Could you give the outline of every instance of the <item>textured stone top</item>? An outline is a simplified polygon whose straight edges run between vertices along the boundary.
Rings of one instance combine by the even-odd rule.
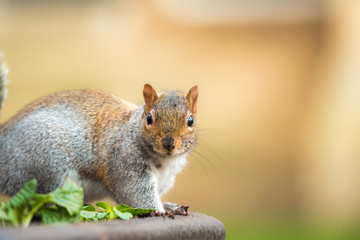
[[[210,216],[200,213],[194,212],[190,212],[189,216],[178,216],[174,219],[164,217],[135,218],[129,221],[119,220],[95,223],[85,223],[71,224],[63,226],[34,226],[27,229],[13,229],[15,228],[0,229],[0,240],[7,239],[7,240],[16,239],[32,239],[36,240],[47,239],[59,239],[57,240],[69,239],[144,239],[225,239],[225,229],[223,224],[218,220]]]

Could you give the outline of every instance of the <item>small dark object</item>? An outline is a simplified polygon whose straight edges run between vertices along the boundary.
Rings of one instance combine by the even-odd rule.
[[[186,215],[189,215],[189,211],[187,210],[191,207],[188,205],[183,205],[185,206],[180,206],[183,208]]]
[[[174,212],[170,212],[169,215],[170,218],[175,219],[175,213]]]
[[[163,138],[162,143],[164,148],[169,151],[173,150],[175,148],[174,143],[174,138],[173,138],[169,136],[165,136],[167,137]]]
[[[192,126],[194,122],[194,121],[191,115],[188,120],[187,124],[189,127],[193,127]]]
[[[178,206],[178,208],[174,210],[162,212],[151,212],[147,214],[138,215],[137,217],[139,218],[156,217],[160,217],[160,216],[164,218],[167,216],[169,216],[169,218],[175,219],[176,214],[177,215],[188,216],[189,214],[189,210],[190,206],[188,205],[180,205],[182,206]]]
[[[147,117],[147,124],[150,125],[153,123],[153,119],[151,113],[149,113],[149,115]]]

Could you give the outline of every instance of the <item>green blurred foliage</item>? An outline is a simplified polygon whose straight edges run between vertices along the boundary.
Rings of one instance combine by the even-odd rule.
[[[339,223],[335,220],[328,221],[324,220],[304,219],[295,219],[292,217],[279,218],[275,217],[271,218],[253,219],[243,219],[226,218],[222,219],[226,229],[226,239],[229,240],[352,240],[360,238],[360,220],[353,219],[348,221],[347,223]]]

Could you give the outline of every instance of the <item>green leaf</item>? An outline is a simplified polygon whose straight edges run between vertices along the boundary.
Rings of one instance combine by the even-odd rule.
[[[96,205],[101,211],[106,212],[110,212],[112,207],[111,205],[102,201],[100,201],[96,203]]]
[[[107,212],[102,212],[104,213],[97,213],[97,218],[100,220],[104,219],[111,213]]]
[[[124,205],[118,205],[117,204],[116,209],[121,212],[126,212],[130,213],[134,216],[142,215],[143,214],[147,214],[151,212],[156,211],[156,209],[149,209],[137,208],[133,208],[127,205],[123,204]]]
[[[82,217],[86,219],[90,219],[95,220],[93,219],[97,218],[97,212],[91,211],[81,210],[79,215],[81,216],[79,217]]]
[[[8,216],[6,212],[4,210],[0,209],[0,219],[4,220],[8,220]]]
[[[16,208],[28,203],[30,199],[32,199],[34,196],[36,190],[37,184],[37,183],[36,179],[32,179],[23,186],[18,192],[18,193],[9,200],[6,205],[6,208]]]
[[[9,208],[8,211],[8,219],[11,224],[16,227],[18,227],[20,222],[17,209]]]
[[[83,207],[82,206],[82,210],[88,211],[97,212],[96,208],[94,206],[88,205]]]
[[[49,196],[41,194],[34,194],[34,198],[22,212],[21,217],[21,223],[23,227],[28,227],[36,211],[37,211],[48,201],[49,197]]]
[[[97,221],[98,216],[97,218],[98,213],[95,207],[90,205],[86,206],[85,205],[82,209],[79,214],[81,218],[85,219],[86,220],[90,220]]]
[[[78,216],[75,215],[71,216],[65,208],[53,206],[49,208],[46,206],[42,206],[36,213],[37,216],[38,214],[41,218],[41,223],[44,224],[62,224],[71,223],[77,220]]]
[[[78,214],[81,209],[83,205],[83,189],[79,186],[74,183],[68,178],[67,178],[65,182],[63,187],[57,189],[49,194],[53,203],[57,204],[57,205],[65,208],[68,212],[71,215]]]
[[[109,213],[107,217],[108,220],[112,220],[116,218],[117,216],[116,215],[113,207],[111,207],[110,211],[107,213]]]
[[[121,212],[116,209],[116,207],[113,207],[113,209],[116,215],[121,219],[126,220],[130,220],[133,216],[131,213],[127,212]]]

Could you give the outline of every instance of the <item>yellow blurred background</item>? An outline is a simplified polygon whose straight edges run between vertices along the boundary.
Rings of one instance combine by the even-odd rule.
[[[283,1],[279,0],[229,0],[219,1],[101,0],[0,0],[0,49],[5,55],[10,71],[9,95],[1,112],[1,122],[6,121],[25,105],[38,97],[62,90],[87,88],[98,89],[113,93],[138,104],[142,103],[142,86],[150,82],[158,91],[175,89],[186,91],[196,84],[200,87],[197,122],[199,143],[189,158],[187,169],[177,177],[176,185],[162,200],[192,205],[192,210],[214,215],[225,223],[228,239],[295,239],[301,236],[330,239],[344,239],[360,232],[350,228],[358,221],[360,212],[360,66],[360,27],[360,1],[308,0]]]

